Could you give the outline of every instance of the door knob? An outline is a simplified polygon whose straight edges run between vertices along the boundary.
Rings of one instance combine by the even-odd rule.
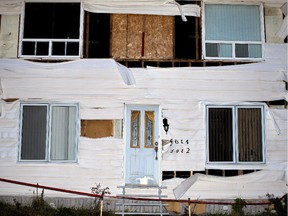
[[[158,142],[155,142],[155,147],[154,148],[156,156],[155,154],[155,160],[158,160]]]

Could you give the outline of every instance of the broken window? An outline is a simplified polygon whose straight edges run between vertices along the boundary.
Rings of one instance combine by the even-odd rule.
[[[84,57],[87,58],[109,58],[110,56],[110,14],[98,13],[85,12],[85,25],[84,46]]]
[[[175,37],[174,44],[175,49],[174,54],[176,59],[200,59],[201,57],[201,30],[200,19],[199,17],[191,16],[186,16],[187,21],[185,23],[182,19],[181,16],[175,16],[174,27],[175,25],[174,33]],[[195,2],[191,1],[177,1],[180,5],[189,4],[195,4]]]
[[[25,15],[23,19],[23,31],[20,46],[20,56],[31,57],[55,57],[59,58],[76,57],[80,57],[80,18],[81,12],[80,7],[80,3],[36,3],[30,2],[25,4]]]
[[[261,59],[262,57],[263,31],[263,23],[261,20],[263,16],[262,7],[259,5],[239,5],[217,4],[205,4],[205,40],[203,45],[204,55],[205,58],[232,59]]]
[[[46,104],[40,103],[42,104],[21,104],[21,111],[20,144],[20,155],[19,157],[21,161],[69,161],[73,162],[76,161],[77,137],[77,133],[78,105],[70,105]]]
[[[243,107],[245,106],[223,106],[225,107],[207,106],[208,128],[207,134],[208,138],[208,162],[227,162],[231,163],[254,162],[264,162],[264,139],[263,106]]]

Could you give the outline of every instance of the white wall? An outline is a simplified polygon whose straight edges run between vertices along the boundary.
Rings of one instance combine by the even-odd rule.
[[[164,153],[162,170],[189,170],[194,171],[207,169],[205,162],[205,130],[204,109],[205,102],[234,103],[279,100],[284,99],[286,94],[284,79],[285,79],[285,64],[277,63],[258,63],[246,65],[198,68],[167,68],[131,69],[136,81],[135,86],[126,86],[122,79],[113,60],[97,60],[93,59],[51,64],[30,62],[19,60],[7,60],[0,60],[0,72],[2,91],[1,98],[20,98],[15,103],[1,102],[4,117],[0,118],[0,177],[15,180],[89,192],[91,187],[98,183],[109,187],[113,195],[118,193],[116,186],[122,184],[123,172],[123,158],[124,140],[112,137],[99,139],[79,138],[79,163],[28,163],[18,162],[19,101],[46,101],[78,102],[80,106],[80,119],[124,119],[124,104],[156,104],[160,106],[162,111],[162,117],[168,119],[170,126],[168,135],[161,128],[161,139],[188,139],[191,153],[184,156],[176,157]],[[267,164],[256,168],[267,169],[286,169],[287,158],[285,152],[287,152],[287,111],[282,109],[269,110],[275,115],[266,114]],[[0,183],[0,195],[17,195],[21,194],[32,195],[34,189]],[[64,196],[57,193],[47,191],[45,195]],[[232,168],[251,169],[249,165]],[[277,136],[277,124],[282,132]],[[226,169],[230,167],[221,167]]]

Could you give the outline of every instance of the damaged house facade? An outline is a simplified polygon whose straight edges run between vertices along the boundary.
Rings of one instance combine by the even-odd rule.
[[[112,195],[122,194],[125,190],[137,194],[142,188],[158,188],[168,199],[231,200],[238,198],[250,200],[265,200],[267,193],[280,197],[287,193],[287,16],[287,5],[285,0],[202,0],[192,1],[148,0],[144,2],[139,0],[24,0],[5,0],[0,2],[1,27],[0,40],[0,178],[90,193],[96,182],[109,189]],[[32,196],[36,188],[1,182],[0,187],[0,196]],[[78,197],[74,195],[46,190],[45,197]]]

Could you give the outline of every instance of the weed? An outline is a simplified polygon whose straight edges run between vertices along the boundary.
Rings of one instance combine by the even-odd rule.
[[[280,198],[276,197],[275,198],[273,194],[268,194],[270,193],[266,194],[266,197],[267,195],[269,201],[273,204],[274,208],[274,209],[276,212],[278,216],[287,216],[287,194],[286,194],[282,197]]]
[[[94,204],[94,211],[95,215],[99,215],[99,213],[101,213],[100,216],[102,213],[102,209],[101,205],[103,204],[103,198],[105,194],[110,194],[109,187],[101,188],[101,184],[99,183],[100,184],[96,184],[96,186],[91,188],[91,193],[95,194],[100,195],[99,197],[95,197]]]
[[[246,208],[246,202],[245,200],[240,198],[236,198],[235,201],[235,202],[232,206],[232,215],[235,216],[241,216],[245,215],[243,209],[245,206]]]

